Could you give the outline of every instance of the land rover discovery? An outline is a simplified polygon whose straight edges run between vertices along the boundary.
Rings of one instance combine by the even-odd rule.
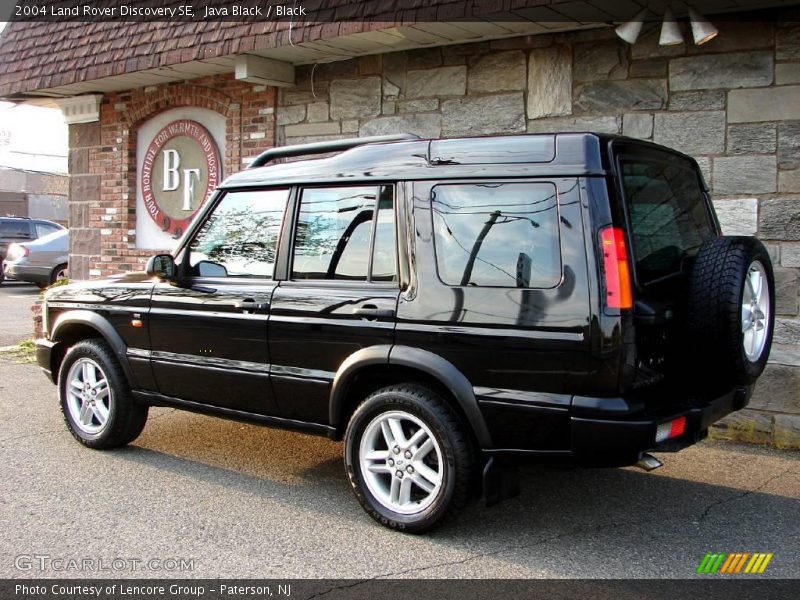
[[[50,289],[44,301],[45,338],[37,341],[38,362],[58,388],[63,415],[73,436],[88,448],[109,449],[132,442],[144,428],[149,406],[166,406],[344,439],[344,466],[356,498],[371,516],[388,527],[414,532],[432,528],[477,495],[494,501],[514,488],[507,466],[521,460],[610,467],[655,462],[649,451],[675,452],[704,438],[711,423],[746,405],[769,356],[774,317],[774,286],[770,257],[756,238],[722,236],[701,172],[692,158],[650,143],[606,135],[569,133],[425,141],[409,135],[336,141],[268,150],[243,172],[230,176],[208,201],[172,255],[153,256],[144,271]]]

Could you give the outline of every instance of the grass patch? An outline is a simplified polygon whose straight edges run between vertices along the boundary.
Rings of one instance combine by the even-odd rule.
[[[0,357],[7,358],[18,364],[32,363],[36,363],[34,339],[27,339],[13,346],[8,346],[0,348]]]

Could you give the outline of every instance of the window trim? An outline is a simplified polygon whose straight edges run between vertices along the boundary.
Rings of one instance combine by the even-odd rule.
[[[312,285],[316,287],[334,287],[373,286],[399,289],[400,283],[399,263],[398,259],[399,247],[397,228],[398,211],[397,206],[397,182],[385,181],[374,181],[361,182],[355,181],[344,184],[320,184],[298,185],[294,186],[291,221],[287,237],[286,266],[285,277],[282,281],[293,286],[302,285]],[[302,278],[293,278],[293,268],[296,246],[296,234],[302,201],[302,191],[309,189],[325,189],[356,188],[359,187],[375,187],[376,193],[370,235],[370,251],[366,278],[357,280]],[[380,200],[380,190],[386,186],[392,188],[392,205],[395,235],[395,268],[397,281],[372,281],[372,264],[374,253],[374,243],[377,224],[377,213]]]
[[[440,180],[431,182],[427,199],[431,230],[431,237],[436,276],[440,283],[448,288],[469,289],[533,290],[554,290],[561,286],[564,279],[564,256],[562,244],[561,219],[561,190],[557,182],[550,178],[511,179],[495,178],[491,179],[449,180]],[[482,185],[485,184],[547,184],[553,187],[556,197],[557,231],[557,238],[559,273],[558,279],[554,285],[543,287],[527,287],[484,285],[468,285],[452,284],[445,282],[441,275],[439,266],[437,237],[432,206],[432,194],[437,187],[449,185]]]

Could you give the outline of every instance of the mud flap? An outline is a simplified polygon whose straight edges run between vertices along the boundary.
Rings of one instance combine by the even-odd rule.
[[[516,496],[520,494],[519,475],[518,469],[516,465],[501,464],[493,457],[489,457],[483,469],[482,486],[482,500],[488,508],[502,501]]]

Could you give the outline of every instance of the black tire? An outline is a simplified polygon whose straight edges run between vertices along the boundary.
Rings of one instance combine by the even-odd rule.
[[[67,278],[67,264],[61,264],[54,268],[50,276],[49,285],[53,285],[61,278]]]
[[[386,527],[411,533],[418,533],[432,529],[459,512],[465,505],[472,494],[475,458],[473,443],[466,428],[457,414],[442,398],[428,388],[412,384],[400,384],[380,389],[372,394],[358,406],[350,421],[345,436],[344,462],[349,481],[357,500],[371,517]],[[425,425],[438,445],[431,454],[441,454],[443,460],[434,462],[440,473],[440,487],[429,492],[424,508],[411,514],[404,514],[391,509],[372,492],[364,476],[360,452],[365,432],[380,418],[397,412],[410,415]],[[390,487],[397,466],[391,466],[392,473],[383,476]],[[422,472],[413,474],[412,461],[407,459],[408,466],[399,468],[412,468],[410,479],[421,476]],[[390,454],[386,461],[387,468],[391,458],[401,457]],[[409,440],[414,431],[408,429]],[[421,488],[415,491],[426,494]],[[409,510],[415,510],[412,503]]]
[[[59,370],[58,383],[61,409],[68,428],[77,441],[86,446],[95,449],[110,449],[126,445],[138,437],[145,425],[148,414],[148,406],[136,403],[133,399],[127,379],[111,349],[103,340],[93,339],[79,342],[69,348]],[[105,379],[109,392],[107,396],[107,417],[104,424],[100,424],[98,415],[89,416],[89,423],[82,425],[73,413],[78,412],[77,405],[81,401],[77,394],[68,395],[67,391],[72,367],[80,361],[75,372],[85,364],[94,364]]]
[[[693,342],[695,360],[699,367],[706,369],[712,367],[713,378],[727,384],[740,385],[751,385],[763,372],[769,355],[774,325],[775,299],[773,270],[767,250],[758,239],[751,237],[718,237],[703,244],[697,256],[690,279],[688,318],[689,340]],[[762,323],[766,332],[762,350],[749,356],[745,349],[745,335],[743,331],[743,305],[748,274],[757,265],[762,265],[767,287],[767,310]]]

